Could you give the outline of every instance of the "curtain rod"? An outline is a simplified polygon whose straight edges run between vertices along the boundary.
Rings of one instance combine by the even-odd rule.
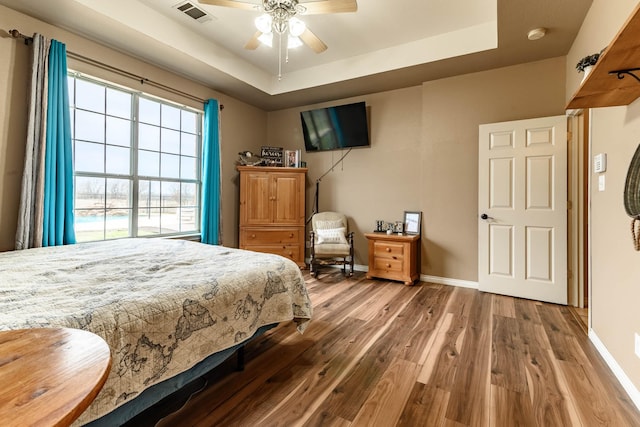
[[[174,94],[185,97],[192,100],[204,103],[206,100],[200,98],[190,94],[160,83],[113,66],[96,60],[67,50],[67,55],[71,58],[83,62],[87,64],[96,66],[115,73],[132,79],[144,84],[167,91]],[[26,36],[15,29],[13,29],[8,32],[12,38],[24,40],[25,45],[29,44],[33,41],[33,37]],[[224,110],[224,104],[219,105],[220,110]]]

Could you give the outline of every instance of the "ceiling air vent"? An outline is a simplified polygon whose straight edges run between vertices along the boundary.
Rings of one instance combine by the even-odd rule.
[[[208,22],[206,21],[213,20],[211,16],[201,9],[195,6],[190,2],[182,2],[175,6],[174,7],[181,12],[187,15],[193,19],[201,23]]]

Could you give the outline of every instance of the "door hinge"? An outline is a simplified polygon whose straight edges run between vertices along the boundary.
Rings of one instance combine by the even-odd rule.
[[[572,201],[567,201],[567,210],[572,210]]]

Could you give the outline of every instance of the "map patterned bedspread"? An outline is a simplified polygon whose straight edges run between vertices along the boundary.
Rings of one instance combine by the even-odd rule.
[[[158,239],[124,239],[110,241],[0,253],[0,330],[39,327],[68,327],[88,330],[104,338],[111,348],[112,361],[111,372],[101,392],[75,424],[83,424],[101,416],[133,398],[147,387],[187,370],[209,355],[239,343],[250,337],[260,326],[294,319],[301,333],[311,317],[312,309],[303,278],[296,264],[283,257],[180,240]]]

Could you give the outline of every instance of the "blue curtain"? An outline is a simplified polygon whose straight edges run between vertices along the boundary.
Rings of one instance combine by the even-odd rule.
[[[220,149],[219,126],[219,104],[217,100],[209,99],[204,105],[203,153],[202,158],[202,193],[201,202],[202,206],[201,217],[201,242],[214,245],[219,244],[220,208]]]
[[[73,203],[73,175],[71,133],[67,77],[66,45],[52,39],[49,55],[48,96],[46,127],[45,173],[44,179],[43,246],[51,246],[75,243]]]

